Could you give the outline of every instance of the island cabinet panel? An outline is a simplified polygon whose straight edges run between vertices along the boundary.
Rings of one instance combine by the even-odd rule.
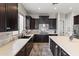
[[[33,47],[33,39],[31,38],[23,47],[16,55],[17,56],[29,56],[30,53]]]
[[[33,38],[31,38],[26,45],[25,49],[26,47],[26,51],[24,52],[26,52],[26,56],[30,56],[29,55],[33,47]]]
[[[50,40],[50,49],[54,57],[55,56],[68,56],[70,55],[66,53],[68,52],[66,52],[58,45],[51,39]]]
[[[68,52],[67,54],[62,48],[61,50],[61,56],[69,56]]]
[[[58,54],[57,51],[58,53],[57,48],[58,47],[54,41],[50,40],[50,49],[53,55],[55,56]]]
[[[48,43],[49,41],[49,36],[48,35],[44,35],[36,34],[33,39],[33,42],[36,43],[45,43],[43,42]]]

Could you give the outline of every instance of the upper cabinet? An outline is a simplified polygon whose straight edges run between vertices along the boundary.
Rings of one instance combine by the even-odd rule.
[[[33,18],[30,16],[26,16],[26,29],[39,29],[39,24],[48,24],[49,25],[49,29],[56,29],[56,18],[49,18],[49,16],[39,16],[39,18]]]
[[[35,29],[35,19],[30,16],[26,16],[26,29]]]
[[[32,18],[30,21],[30,29],[35,29],[35,19]]]
[[[74,24],[79,24],[79,15],[75,16],[74,17]]]
[[[13,31],[18,30],[18,4],[16,3],[0,3],[0,32],[9,31]]]
[[[6,4],[6,16],[7,22],[6,20],[7,26],[7,28],[5,29],[12,31],[18,30],[18,4],[16,3],[10,3]]]
[[[30,29],[30,25],[32,18],[31,16],[26,16],[26,29]]]
[[[6,15],[5,11],[6,9],[5,8],[5,4],[1,3],[0,4],[0,32],[1,32],[5,31],[6,27],[5,29],[6,25],[4,24],[6,24],[5,13]]]
[[[56,29],[56,19],[49,19],[49,29]]]
[[[39,16],[39,24],[48,24],[48,22],[49,16]]]

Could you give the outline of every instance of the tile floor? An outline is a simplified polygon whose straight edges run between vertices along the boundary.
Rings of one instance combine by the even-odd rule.
[[[31,51],[30,56],[53,56],[51,52],[50,47],[48,43],[34,43],[34,45]]]

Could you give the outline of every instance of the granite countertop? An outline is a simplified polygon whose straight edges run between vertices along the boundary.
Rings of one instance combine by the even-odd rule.
[[[65,51],[71,56],[79,56],[79,39],[74,38],[72,39],[74,40],[70,41],[69,37],[63,36],[49,36],[55,43],[56,41],[56,45],[57,44]]]

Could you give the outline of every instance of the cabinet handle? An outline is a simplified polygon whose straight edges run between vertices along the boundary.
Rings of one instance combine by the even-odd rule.
[[[55,47],[56,48],[58,48],[57,44]]]
[[[58,46],[56,44],[55,49],[55,56],[57,56],[58,50],[57,51]]]

